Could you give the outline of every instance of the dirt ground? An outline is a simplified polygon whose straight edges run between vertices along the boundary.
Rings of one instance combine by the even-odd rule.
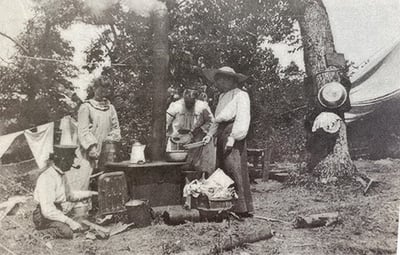
[[[254,218],[247,219],[243,222],[232,219],[219,223],[188,223],[177,226],[168,226],[160,222],[147,228],[133,229],[104,240],[89,241],[85,239],[83,234],[78,234],[72,241],[47,239],[40,233],[34,230],[31,215],[34,208],[33,202],[22,205],[16,215],[8,216],[2,220],[0,227],[0,254],[97,254],[101,255],[144,254],[305,254],[395,254],[396,250],[400,194],[400,160],[386,159],[377,161],[356,160],[358,170],[377,180],[378,184],[370,189],[364,197],[362,185],[352,182],[338,186],[328,185],[311,185],[280,183],[275,181],[261,182],[252,186],[256,215],[274,218],[289,222],[299,215],[309,215],[315,213],[332,212],[336,211],[340,213],[340,223],[333,226],[308,229],[294,229],[292,225],[278,222],[270,222]],[[226,238],[256,231],[261,229],[271,229],[274,234],[272,238],[243,246],[230,251],[221,252],[218,248]],[[18,189],[1,179],[0,184],[1,200]],[[280,164],[280,168],[296,171],[296,164]],[[52,249],[46,248],[45,243],[53,245]]]

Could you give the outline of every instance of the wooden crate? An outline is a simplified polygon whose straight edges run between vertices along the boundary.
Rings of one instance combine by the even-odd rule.
[[[266,149],[260,149],[248,148],[247,151],[249,170],[249,172],[250,182],[254,183],[256,178],[262,178],[263,181],[267,181],[269,178],[269,174],[270,166],[269,166],[272,150],[273,149],[264,148]]]

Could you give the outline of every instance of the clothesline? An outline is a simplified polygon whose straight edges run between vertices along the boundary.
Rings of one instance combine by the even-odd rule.
[[[23,134],[24,135],[33,155],[36,162],[39,168],[45,167],[50,153],[54,152],[53,151],[54,122],[50,122],[36,127],[37,132],[33,132],[29,129],[24,130],[1,136],[0,137],[0,159],[15,140],[18,137]]]
[[[15,56],[18,58],[23,58],[35,60],[49,61],[54,62],[68,63],[72,63],[72,61],[66,60],[54,59],[39,57],[32,57],[24,55],[19,55],[21,56]]]
[[[20,55],[15,57],[20,58],[35,60],[42,61],[56,62],[69,64],[73,64],[73,62],[69,60],[54,59],[50,58],[38,57],[33,57],[24,55]],[[129,66],[129,65],[122,63],[112,63],[109,65],[114,66],[121,66],[126,67],[124,66]],[[3,60],[4,62],[4,59]]]

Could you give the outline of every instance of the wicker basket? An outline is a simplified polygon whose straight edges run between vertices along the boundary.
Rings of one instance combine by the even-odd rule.
[[[201,195],[200,196],[196,198],[192,197],[191,202],[192,200],[192,208],[212,209],[215,210],[230,210],[233,206],[232,199],[216,199],[210,200],[206,197],[208,196]]]
[[[217,200],[209,200],[209,208],[211,209],[215,209],[228,210],[232,208],[233,206],[232,199],[219,199]]]

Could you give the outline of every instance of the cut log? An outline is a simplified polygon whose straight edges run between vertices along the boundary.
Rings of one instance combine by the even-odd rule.
[[[235,235],[226,236],[222,242],[214,247],[210,250],[196,251],[185,251],[179,254],[198,254],[196,255],[205,254],[219,254],[224,251],[228,251],[238,247],[241,247],[248,243],[253,243],[268,239],[273,236],[271,229],[267,228],[253,232],[247,233],[243,233]]]
[[[200,215],[199,211],[195,209],[191,209],[189,210],[185,209],[181,206],[169,206],[162,214],[162,219],[163,217],[165,223],[169,225],[174,225],[183,224],[188,221],[195,222],[199,222],[200,220]]]
[[[337,212],[331,212],[329,213],[315,214],[308,216],[297,216],[295,220],[294,221],[294,228],[311,228],[325,226],[329,226],[338,222],[339,220],[339,213]]]
[[[230,236],[226,238],[225,239],[222,246],[220,247],[216,247],[212,250],[217,251],[228,251],[233,249],[237,247],[240,247],[247,243],[253,243],[271,238],[273,235],[271,229],[267,228],[266,229],[262,229],[256,232],[248,233],[241,235]],[[210,254],[214,254],[216,253],[212,253]]]

